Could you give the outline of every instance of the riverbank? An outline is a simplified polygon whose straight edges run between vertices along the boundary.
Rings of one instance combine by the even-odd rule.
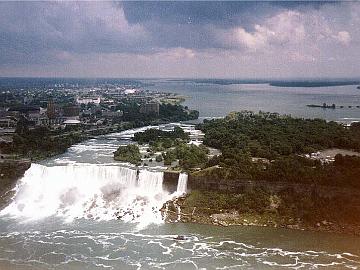
[[[321,215],[317,216],[313,215],[314,219],[306,219],[298,213],[298,215],[291,214],[285,215],[278,210],[279,206],[276,201],[280,197],[273,196],[268,205],[266,210],[262,212],[257,211],[256,207],[243,211],[233,208],[217,207],[211,204],[207,204],[202,200],[195,201],[192,193],[187,195],[167,202],[161,210],[165,218],[165,223],[190,223],[203,224],[226,227],[231,226],[253,226],[279,228],[284,228],[296,230],[300,230],[346,234],[360,236],[360,222],[349,223],[349,221],[343,220],[335,220],[328,216]],[[258,192],[253,198],[253,203],[258,203],[262,199]],[[230,194],[232,197],[241,195]],[[358,212],[353,214],[358,216]],[[289,209],[293,206],[289,205]]]
[[[356,235],[360,236],[360,200],[358,196],[359,190],[354,188],[339,186],[320,185],[279,181],[273,182],[244,179],[230,180],[223,180],[190,174],[187,181],[188,194],[167,202],[161,210],[165,221],[169,223],[177,222],[207,224],[222,226],[232,226],[236,225],[247,226],[256,226],[293,229],[312,231],[322,231]],[[167,172],[164,176],[164,185],[168,191],[172,191],[176,189],[178,174]]]

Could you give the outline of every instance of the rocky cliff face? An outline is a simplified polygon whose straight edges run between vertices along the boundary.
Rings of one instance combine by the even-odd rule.
[[[188,184],[189,193],[185,196],[166,202],[161,210],[164,220],[169,223],[180,222],[186,222],[218,225],[222,226],[237,225],[280,227],[305,230],[344,233],[360,235],[360,205],[359,190],[341,187],[298,183],[283,182],[253,181],[246,179],[230,180],[214,179],[210,177],[189,175]],[[166,175],[167,185],[175,185],[176,175]]]
[[[176,191],[179,177],[179,173],[177,172],[164,172],[163,187],[168,191],[171,193],[175,191]]]
[[[257,181],[246,179],[229,180],[221,179],[213,179],[210,177],[189,175],[188,182],[188,189],[193,190],[218,191],[232,193],[242,193],[256,191],[258,188],[274,194],[288,190],[301,194],[309,194],[314,193],[321,197],[328,198],[338,197],[351,198],[354,204],[360,206],[359,190],[352,188],[319,185],[299,183],[295,183],[280,181],[273,182],[265,181]]]
[[[20,160],[2,159],[0,162],[0,208],[10,199],[12,195],[11,191],[15,184],[17,180],[23,176],[26,170],[30,168],[31,164],[30,160]]]

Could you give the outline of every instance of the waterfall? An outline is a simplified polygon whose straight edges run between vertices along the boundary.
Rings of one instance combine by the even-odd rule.
[[[188,174],[184,173],[180,173],[179,176],[178,180],[177,189],[176,193],[180,195],[182,195],[186,193],[187,192],[187,188]]]
[[[162,184],[163,186],[163,172],[152,172],[145,170],[141,170],[139,173],[138,185],[141,190],[151,193],[155,193],[160,192],[163,190]]]
[[[138,175],[137,170],[118,166],[95,165],[85,164],[49,167],[37,164],[32,164],[31,168],[27,171],[22,179],[18,181],[14,198],[11,204],[1,211],[1,215],[9,215],[16,218],[31,220],[54,216],[64,217],[68,221],[80,218],[86,218],[100,220],[121,219],[125,221],[132,221],[140,223],[156,223],[163,222],[159,210],[172,196],[162,189],[163,172],[153,172],[146,170],[140,170]]]

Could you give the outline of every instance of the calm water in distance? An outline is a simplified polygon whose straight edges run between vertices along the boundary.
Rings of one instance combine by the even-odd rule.
[[[145,87],[145,89],[177,93],[189,97],[184,104],[200,112],[200,117],[222,117],[233,111],[250,110],[256,112],[260,110],[268,112],[277,112],[281,114],[289,114],[296,117],[315,118],[345,122],[360,121],[360,108],[355,108],[360,105],[360,90],[354,85],[323,87],[278,87],[267,84],[238,84],[224,85],[208,83],[198,83],[190,81],[148,80],[143,82],[153,83],[154,85]],[[305,105],[312,104],[320,105],[324,103],[345,107],[334,109],[310,108]],[[347,107],[352,105],[352,109]]]

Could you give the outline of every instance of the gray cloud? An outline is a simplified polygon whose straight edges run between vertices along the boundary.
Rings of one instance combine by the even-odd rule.
[[[0,2],[0,72],[5,75],[31,75],[92,76],[226,76],[234,77],[293,76],[358,76],[360,43],[360,4],[352,2],[347,3],[301,2],[123,2]]]

